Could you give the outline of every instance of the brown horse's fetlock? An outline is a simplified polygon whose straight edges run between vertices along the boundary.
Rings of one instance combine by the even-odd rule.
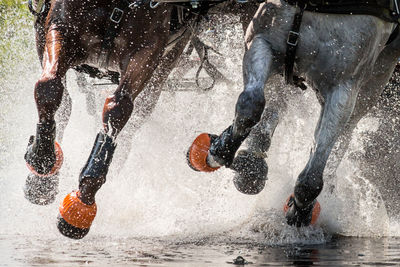
[[[34,175],[43,176],[49,176],[54,174],[58,171],[62,164],[63,158],[62,152],[60,147],[56,141],[55,143],[55,131],[56,129],[54,121],[43,123],[38,123],[37,126],[36,136],[32,136],[30,137],[25,158],[28,167]]]

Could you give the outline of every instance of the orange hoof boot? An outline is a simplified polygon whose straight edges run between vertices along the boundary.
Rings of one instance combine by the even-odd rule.
[[[48,173],[39,173],[34,166],[31,165],[27,162],[26,164],[28,168],[34,175],[42,177],[48,177],[57,174],[62,165],[63,161],[63,153],[61,147],[58,143],[59,142],[54,142],[55,154],[56,157],[55,162],[53,166]]]
[[[211,145],[211,138],[213,137],[206,133],[202,133],[196,138],[190,147],[187,153],[187,162],[189,166],[190,167],[194,170],[196,171],[207,172],[211,172],[215,171],[221,167],[212,167],[208,165],[207,160],[208,153]]]
[[[64,236],[74,239],[80,239],[87,235],[90,229],[90,227],[96,215],[97,208],[96,203],[89,205],[83,203],[79,198],[80,191],[73,191],[64,198],[64,200],[60,204],[59,210],[60,212],[58,219],[57,226],[59,230]]]
[[[283,208],[288,225],[293,225],[297,227],[315,225],[318,219],[321,210],[321,206],[317,200],[314,200],[311,204],[304,208],[300,208],[296,205],[295,200],[294,194],[292,194],[287,200]]]

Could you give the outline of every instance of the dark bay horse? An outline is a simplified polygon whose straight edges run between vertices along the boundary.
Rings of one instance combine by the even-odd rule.
[[[150,80],[159,85],[148,89],[151,104],[135,102],[137,105],[152,106],[157,100],[160,92],[159,88],[165,80],[194,32],[192,30],[201,15],[205,14],[210,8],[218,3],[203,3],[195,10],[187,15],[179,18],[184,20],[178,25],[174,24],[174,6],[167,4],[161,4],[156,8],[150,8],[148,4],[142,5],[137,1],[98,0],[90,1],[51,0],[45,2],[43,7],[36,8],[37,18],[35,25],[36,32],[37,50],[43,71],[34,88],[34,93],[39,119],[35,135],[30,137],[25,159],[31,172],[27,181],[28,187],[25,191],[26,197],[32,202],[38,204],[46,204],[54,200],[54,192],[37,185],[50,184],[57,175],[64,159],[60,145],[56,141],[56,112],[60,107],[67,90],[63,83],[67,70],[85,64],[102,70],[120,73],[120,81],[114,93],[105,100],[102,117],[103,128],[97,135],[90,155],[79,176],[79,189],[67,195],[59,206],[58,228],[63,235],[72,238],[82,238],[87,234],[96,214],[95,194],[106,181],[106,177],[116,146],[116,139],[126,124],[134,109],[134,102],[142,91]],[[258,7],[255,3],[244,6],[231,2],[222,9],[240,16],[245,28]],[[170,39],[173,34],[180,36],[171,44]]]
[[[230,167],[234,164],[235,154],[250,132],[262,124],[263,131],[259,137],[266,145],[260,152],[267,152],[273,131],[276,125],[276,119],[267,112],[264,90],[266,84],[274,77],[287,71],[289,53],[294,61],[294,72],[299,77],[303,77],[307,84],[314,89],[322,108],[315,132],[315,143],[311,151],[307,165],[299,175],[292,195],[288,199],[284,209],[288,225],[305,226],[316,223],[321,208],[316,199],[324,185],[323,173],[332,149],[338,139],[343,140],[338,145],[338,158],[341,159],[350,141],[352,132],[358,122],[370,109],[375,103],[391,75],[400,56],[400,38],[398,34],[398,21],[400,13],[398,1],[329,1],[300,1],[271,0],[260,6],[247,31],[246,39],[247,47],[243,62],[244,89],[237,100],[234,122],[219,135],[204,133],[198,136],[189,149],[189,165],[198,171],[211,172],[223,166]],[[323,10],[331,10],[332,12],[319,13]],[[346,9],[339,4],[347,3]],[[332,9],[332,5],[336,5],[336,11]],[[382,6],[383,2],[391,4]]]

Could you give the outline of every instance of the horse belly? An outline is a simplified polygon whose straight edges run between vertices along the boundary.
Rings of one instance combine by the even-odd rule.
[[[367,15],[343,15],[325,14],[305,11],[301,26],[295,64],[295,74],[304,77],[311,82],[322,81],[326,82],[350,79],[359,76],[370,75],[375,61],[382,50],[393,28],[392,24],[375,17]],[[246,33],[246,40],[248,47],[255,35],[261,35],[271,46],[277,61],[276,68],[282,72],[287,45],[286,41],[291,28],[296,8],[282,1],[272,0],[260,6]]]
[[[306,77],[307,79],[315,82],[320,81],[324,85],[331,82],[336,83],[342,81],[347,81],[351,79],[362,80],[367,76],[371,75],[375,62],[389,37],[392,28],[391,24],[375,17],[370,16],[350,15],[331,15],[305,12],[300,34],[300,39],[297,54],[296,66],[298,74]]]

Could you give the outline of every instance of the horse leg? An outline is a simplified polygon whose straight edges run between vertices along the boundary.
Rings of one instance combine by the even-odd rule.
[[[109,167],[111,163],[116,146],[115,140],[126,124],[131,115],[133,108],[133,104],[135,99],[151,76],[156,66],[162,51],[163,45],[155,44],[154,47],[143,49],[136,53],[131,59],[126,72],[123,76],[117,89],[114,94],[106,99],[103,111],[103,129],[97,136],[88,160],[80,174],[79,181],[79,190],[71,193],[66,196],[60,206],[60,212],[57,225],[60,232],[67,237],[77,239],[83,238],[89,231],[96,214],[97,208],[95,201],[95,196],[97,192],[105,182]]]
[[[157,68],[144,88],[135,100],[134,104],[133,115],[125,127],[126,130],[122,131],[118,137],[120,141],[123,140],[124,144],[123,152],[119,149],[113,160],[116,166],[123,166],[128,158],[126,155],[131,149],[133,137],[137,130],[145,123],[152,113],[157,103],[162,91],[162,89],[169,75],[176,65],[180,64],[182,59],[181,56],[192,35],[191,31],[186,31],[182,37],[176,43],[172,48],[164,52],[163,56]]]
[[[86,74],[80,73],[82,72],[75,71],[76,77],[76,82],[78,86],[80,92],[84,94],[85,95],[86,103],[86,109],[89,115],[93,116],[93,118],[96,114],[96,101],[95,92],[94,94],[95,89],[93,85],[89,82],[88,81],[85,75]]]
[[[318,217],[320,210],[320,206],[316,199],[323,187],[323,173],[327,160],[334,145],[337,139],[346,126],[351,116],[357,99],[358,89],[353,87],[350,82],[343,83],[325,93],[325,103],[323,103],[319,121],[315,133],[316,144],[312,150],[309,160],[306,166],[300,174],[297,179],[293,195],[289,197],[284,209],[286,213],[286,218],[289,225],[304,226],[315,223]]]
[[[265,160],[267,151],[268,151],[271,144],[272,137],[280,119],[287,110],[287,100],[289,96],[288,91],[291,88],[286,88],[278,87],[277,90],[268,90],[267,102],[266,107],[258,124],[254,126],[246,140],[247,144],[247,149],[238,151],[237,155],[234,159],[230,168],[234,170],[235,174],[233,180],[235,186],[241,193],[253,195],[260,193],[265,186],[268,172],[268,166]]]
[[[64,38],[60,28],[52,24],[47,32],[42,64],[43,68],[42,75],[36,84],[34,92],[39,118],[39,123],[37,124],[36,135],[30,137],[25,158],[27,165],[31,172],[27,179],[24,191],[27,199],[33,203],[42,205],[50,203],[54,200],[58,183],[57,173],[62,164],[63,158],[61,149],[57,142],[55,142],[56,134],[55,114],[61,103],[64,89],[62,81],[65,76],[70,61],[64,48]]]
[[[334,190],[334,181],[336,177],[336,172],[347,150],[351,140],[351,136],[354,129],[358,123],[371,109],[375,105],[381,94],[385,86],[389,80],[394,70],[400,56],[400,36],[397,39],[397,49],[396,46],[396,42],[394,42],[383,50],[379,56],[374,66],[372,77],[362,86],[358,95],[355,107],[352,115],[337,143],[337,147],[332,152],[327,165],[328,173],[325,172],[326,177],[325,179]]]
[[[56,121],[58,125],[56,129],[56,133],[57,141],[60,143],[62,143],[64,132],[68,124],[71,115],[72,107],[72,100],[68,91],[65,85],[66,83],[65,77],[63,83],[64,84],[64,88],[62,100],[61,104],[55,115]]]
[[[244,90],[240,95],[236,104],[236,109],[234,122],[219,136],[206,134],[201,134],[193,143],[188,152],[188,163],[194,170],[207,172],[214,171],[222,166],[230,167],[233,161],[236,152],[251,130],[259,121],[263,112],[265,104],[264,91],[264,86],[271,73],[272,65],[272,50],[269,43],[263,39],[259,34],[253,40],[249,50],[245,52],[243,67],[244,83]]]

